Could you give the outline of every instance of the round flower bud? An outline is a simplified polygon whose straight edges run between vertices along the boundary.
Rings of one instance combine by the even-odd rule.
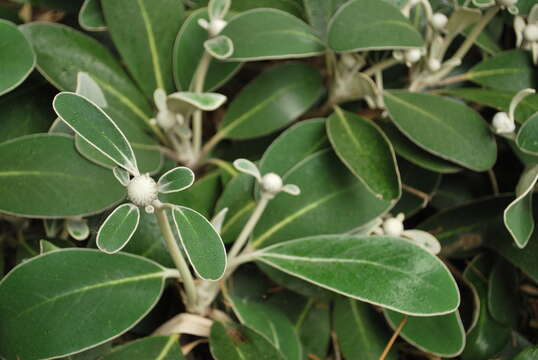
[[[502,7],[510,7],[515,5],[518,1],[519,0],[496,0],[497,4]]]
[[[515,124],[510,118],[507,113],[503,112],[498,112],[493,118],[492,124],[496,133],[498,134],[502,134],[511,133],[515,131]]]
[[[412,64],[418,62],[422,56],[420,49],[413,48],[415,49],[410,49],[406,51],[404,56],[407,63],[411,63]]]
[[[438,71],[441,67],[441,63],[439,60],[435,59],[430,59],[428,62],[428,68],[432,71]]]
[[[224,20],[220,19],[213,19],[210,23],[208,29],[207,29],[210,35],[213,36],[217,36],[224,28],[227,24],[228,23]]]
[[[268,173],[263,176],[261,184],[264,191],[265,191],[271,194],[276,194],[282,190],[283,184],[282,178],[278,175],[274,173]]]
[[[538,25],[532,24],[528,24],[524,29],[524,39],[530,42],[534,42],[538,41]]]
[[[436,13],[432,15],[431,23],[432,25],[435,29],[440,30],[444,28],[448,22],[448,20],[447,16],[442,13]]]
[[[386,220],[385,220],[383,224],[383,230],[386,235],[393,236],[400,236],[404,230],[404,228],[403,224],[401,220],[397,218],[390,218]]]
[[[131,180],[127,186],[128,199],[134,204],[141,207],[145,207],[151,205],[153,201],[157,199],[158,191],[158,187],[156,182],[147,174],[143,174],[135,177]]]
[[[156,118],[157,122],[157,123],[162,129],[167,130],[171,129],[175,124],[176,122],[175,114],[169,111],[159,111]]]

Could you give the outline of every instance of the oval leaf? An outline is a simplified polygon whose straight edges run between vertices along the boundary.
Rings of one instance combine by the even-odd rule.
[[[178,344],[179,334],[168,336],[155,336],[147,337],[118,346],[114,347],[111,352],[100,358],[102,360],[121,360],[144,359],[169,360],[183,360],[185,359]]]
[[[171,60],[173,44],[182,22],[183,16],[183,2],[179,0],[161,0],[157,3],[151,0],[101,0],[102,5],[109,32],[128,69],[148,98],[152,98],[156,88],[164,89],[168,93],[174,91]]]
[[[0,39],[2,39],[0,46],[0,95],[9,92],[23,82],[33,70],[36,62],[36,58],[31,45],[22,32],[18,29],[16,25],[6,20],[0,19]]]
[[[125,197],[125,190],[116,180],[110,171],[102,168],[82,158],[75,149],[72,138],[62,135],[55,135],[37,134],[19,138],[0,144],[0,211],[6,213],[28,217],[57,217],[84,216],[101,212],[121,200]]]
[[[516,139],[516,144],[523,152],[534,155],[538,155],[538,113],[532,116],[527,120],[523,124],[518,132]]]
[[[126,254],[108,255],[96,250],[84,249],[67,249],[50,252],[33,258],[14,268],[0,283],[0,355],[9,359],[38,359],[64,356],[96,346],[120,335],[131,328],[148,313],[160,297],[168,273],[164,268],[144,258]],[[125,301],[135,297],[137,301]]]
[[[138,175],[137,163],[132,148],[122,132],[106,113],[93,103],[85,98],[74,93],[63,92],[57,95],[53,102],[53,107],[59,117],[72,128],[75,132],[118,165],[128,171],[133,175]]]
[[[104,17],[102,10],[100,0],[85,0],[81,8],[80,8],[78,20],[81,27],[86,30],[91,31],[106,31],[107,29]]]
[[[193,172],[189,168],[185,167],[177,167],[171,170],[170,170],[161,176],[158,181],[159,192],[164,193],[171,193],[181,191],[188,188],[193,184],[195,176]]]
[[[293,121],[311,107],[321,95],[323,91],[322,80],[319,70],[304,64],[281,64],[273,67],[263,73],[246,86],[230,105],[227,111],[222,124],[216,136],[218,138],[246,139],[257,137],[271,133],[283,127]]]
[[[99,229],[96,240],[97,247],[102,251],[106,253],[111,254],[118,252],[126,245],[133,235],[137,228],[140,218],[140,209],[133,204],[127,203],[116,208],[106,219]]]
[[[204,47],[209,54],[215,58],[222,60],[229,58],[233,53],[234,49],[232,41],[226,36],[218,36],[208,40],[204,42]]]
[[[412,141],[419,146],[435,155],[475,171],[484,171],[490,169],[496,161],[497,149],[495,140],[485,121],[473,110],[465,105],[438,96],[414,93],[401,90],[385,92],[384,98],[387,109],[393,121],[400,131]]]
[[[208,220],[196,211],[182,206],[175,206],[172,212],[177,231],[178,231],[182,245],[185,250],[190,262],[198,275],[202,278],[210,280],[217,280],[221,278],[224,273],[227,261],[225,248],[219,235]]]
[[[387,201],[393,201],[401,196],[401,184],[394,152],[387,138],[374,123],[352,113],[336,108],[335,113],[327,119],[327,134],[336,153],[342,161],[356,177],[360,179],[373,194]]]
[[[460,298],[457,286],[449,271],[439,259],[420,247],[400,238],[374,236],[370,237],[357,237],[345,235],[327,235],[294,240],[274,245],[256,253],[257,259],[284,272],[341,294],[406,314],[418,316],[435,316],[452,312],[459,306]]]
[[[423,41],[421,36],[399,9],[385,1],[373,0],[354,0],[340,7],[331,20],[328,32],[328,40],[331,48],[337,51],[379,50],[386,49],[398,49],[423,46]]]
[[[246,11],[234,17],[227,25],[221,33],[232,40],[234,47],[234,52],[229,59],[239,61],[254,61],[272,59],[297,58],[313,56],[321,53],[325,50],[325,46],[310,27],[298,18],[282,10],[263,8],[259,8]]]

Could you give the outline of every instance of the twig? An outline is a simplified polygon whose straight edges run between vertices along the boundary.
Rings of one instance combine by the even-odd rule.
[[[408,316],[406,315],[402,320],[393,334],[391,338],[387,344],[383,352],[379,358],[379,360],[384,360],[388,354],[395,341],[396,340],[407,321],[408,320]]]

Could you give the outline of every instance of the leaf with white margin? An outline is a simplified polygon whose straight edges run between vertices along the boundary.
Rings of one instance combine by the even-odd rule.
[[[234,50],[233,43],[230,38],[224,35],[221,35],[210,39],[204,42],[204,47],[207,52],[212,56],[217,59],[222,60],[229,58],[233,53]]]
[[[212,225],[219,234],[221,233],[222,227],[227,215],[229,208],[226,207],[221,210],[211,219],[211,223]]]
[[[422,230],[410,229],[412,230],[407,230],[403,231],[402,235],[407,238],[411,240],[416,244],[422,247],[432,254],[435,255],[439,254],[441,250],[441,246],[438,240],[434,236],[427,232]]]
[[[258,168],[254,163],[249,160],[241,158],[242,159],[236,159],[233,163],[234,167],[239,171],[246,174],[253,176],[254,178],[260,182],[261,182],[261,175]]]
[[[538,155],[538,141],[536,140],[538,135],[538,114],[534,114],[534,115],[527,119],[523,124],[519,130],[516,137],[516,142],[518,147],[525,153],[533,155]]]
[[[210,0],[208,6],[208,11],[209,17],[211,20],[218,19],[223,19],[224,17],[228,12],[230,8],[231,4],[231,0]]]
[[[117,126],[104,111],[92,102],[84,97],[74,93],[68,92],[61,92],[54,98],[53,105],[54,109],[58,116],[74,130],[77,134],[110,159],[133,175],[138,175],[139,173],[135,156],[131,147],[125,136]]]
[[[158,183],[159,193],[171,193],[181,191],[190,187],[193,183],[195,179],[195,175],[189,168],[185,167],[177,167],[168,171],[159,178]]]
[[[42,254],[49,252],[55,251],[60,249],[62,249],[51,242],[43,239],[39,241],[39,253]]]
[[[296,196],[300,195],[301,191],[299,187],[297,185],[293,184],[287,184],[282,187],[281,191],[285,192],[291,195]]]
[[[82,28],[88,31],[106,31],[107,27],[102,10],[100,0],[85,0],[80,9],[78,16],[78,22]]]
[[[140,218],[140,211],[138,207],[130,203],[126,203],[119,206],[109,215],[101,226],[98,232],[96,242],[98,248],[102,251],[108,254],[113,254],[121,250],[126,245],[133,235],[138,226]]]
[[[97,250],[69,248],[50,252],[30,259],[14,268],[0,283],[0,356],[7,359],[45,359],[61,357],[76,353],[95,346],[122,335],[147,315],[160,298],[166,278],[174,276],[177,272],[164,268],[156,263],[139,256],[122,253],[111,256]],[[126,301],[126,299],[136,299],[136,301]]]
[[[505,210],[503,215],[504,223],[516,244],[519,248],[524,248],[527,244],[534,230],[535,225],[533,216],[532,203],[532,196],[534,187],[538,179],[538,166],[534,166],[524,171],[520,179],[516,188],[516,198]]]
[[[113,169],[113,173],[115,177],[123,186],[127,186],[128,185],[130,181],[130,177],[129,172],[120,167],[114,167]]]
[[[169,110],[176,113],[182,114],[185,116],[196,110],[208,111],[212,111],[217,109],[227,101],[227,97],[221,94],[215,93],[176,92],[169,95],[166,102]]]
[[[383,236],[360,237],[345,235],[322,235],[283,242],[263,249],[254,253],[256,259],[284,272],[343,295],[403,313],[416,316],[434,316],[450,313],[458,308],[460,301],[459,291],[454,279],[446,267],[439,259],[413,243],[395,237]]]
[[[198,276],[204,279],[211,280],[219,280],[224,274],[227,262],[226,253],[221,237],[206,218],[194,210],[180,206],[175,206],[172,210],[174,220],[181,242],[189,260]]]
[[[66,228],[70,236],[76,240],[81,241],[87,239],[90,234],[90,230],[87,221],[82,219],[66,219]]]
[[[78,72],[77,75],[77,87],[75,92],[80,95],[83,96],[92,101],[101,108],[104,108],[108,106],[105,96],[103,92],[100,87],[94,79],[85,72]]]

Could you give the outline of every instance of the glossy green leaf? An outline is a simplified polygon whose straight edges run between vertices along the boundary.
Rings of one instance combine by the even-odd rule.
[[[108,216],[99,229],[96,240],[97,247],[102,251],[108,254],[112,254],[121,250],[130,240],[137,228],[140,218],[140,209],[133,204],[127,203],[119,206]]]
[[[36,62],[36,57],[29,42],[21,31],[17,27],[16,25],[6,20],[0,19],[0,37],[3,41],[0,45],[0,95],[10,91],[22,83],[32,71]]]
[[[533,216],[532,196],[534,188],[538,179],[538,166],[534,166],[524,171],[520,179],[516,188],[516,198],[505,210],[503,215],[504,223],[518,247],[523,248],[527,245],[531,235],[534,230],[535,224]]]
[[[54,109],[60,118],[70,126],[76,133],[117,164],[134,175],[138,175],[137,162],[132,149],[129,143],[121,131],[108,115],[93,103],[85,98],[74,93],[63,92],[57,95],[54,100],[53,105]]]
[[[394,151],[384,133],[372,122],[352,113],[336,108],[335,112],[327,119],[327,133],[333,148],[340,159],[350,170],[376,196],[388,201],[393,201],[401,197],[401,184]]]
[[[328,35],[329,46],[336,51],[346,51],[396,49],[419,47],[423,46],[423,41],[421,36],[415,28],[411,25],[398,8],[386,2],[377,0],[355,0],[347,3],[339,8],[330,21]]]
[[[506,91],[518,91],[527,88],[534,88],[537,84],[536,79],[538,75],[532,63],[531,57],[528,52],[521,50],[512,50],[499,53],[492,57],[487,59],[470,69],[464,76],[465,80],[470,80],[481,85],[495,89]]]
[[[106,24],[102,10],[100,0],[85,0],[79,12],[79,16],[78,18],[80,26],[84,29],[90,31],[103,31],[107,30]]]
[[[1,116],[0,127],[0,143],[11,139],[30,134],[47,132],[55,117],[55,115],[50,105],[54,95],[49,91],[49,86],[42,81],[35,81],[31,78],[15,90],[5,95],[0,98],[0,112]]]
[[[414,93],[402,90],[385,92],[384,99],[391,118],[400,131],[414,143],[433,154],[475,171],[484,171],[491,168],[496,161],[497,151],[495,140],[487,124],[478,113],[463,104],[438,96]]]
[[[270,342],[283,354],[285,359],[290,360],[302,360],[302,350],[299,338],[292,323],[278,308],[262,303],[248,300],[236,297],[231,297],[233,310],[243,325],[245,325],[255,330],[265,337]]]
[[[458,311],[453,313],[440,316],[430,317],[417,317],[409,316],[399,335],[409,343],[423,351],[445,358],[450,358],[458,356],[464,349],[466,340],[465,331]],[[393,329],[399,325],[405,315],[389,310],[384,310],[385,317]]]
[[[382,320],[370,305],[350,298],[339,297],[334,303],[333,314],[333,324],[336,334],[337,340],[343,355],[346,359],[367,360],[378,360],[390,338],[390,334],[382,325]],[[393,348],[387,355],[386,359],[397,360],[396,352]]]
[[[259,8],[246,11],[232,18],[224,29],[221,34],[231,38],[235,49],[229,60],[244,61],[253,61],[273,59],[298,58],[314,56],[323,52],[325,47],[320,39],[316,36],[311,28],[301,20],[290,14],[281,10],[265,8]]]
[[[489,311],[492,317],[499,322],[506,325],[510,325],[517,329],[518,311],[520,309],[518,293],[518,274],[515,268],[511,264],[504,260],[498,260],[493,267],[489,275],[488,290],[488,300],[487,302]]]
[[[170,170],[161,176],[158,181],[159,193],[169,193],[176,192],[184,190],[188,188],[193,184],[195,175],[189,168],[185,167],[177,167]]]
[[[204,19],[208,20],[207,9],[201,9],[192,13],[183,24],[176,38],[173,51],[173,67],[174,77],[177,88],[186,91],[191,88],[191,82],[195,72],[204,52],[204,43],[208,38],[207,31],[198,25],[198,19]],[[241,62],[225,61],[221,61],[217,59],[211,59],[204,85],[204,91],[210,91],[221,86],[232,76],[238,71],[241,66]]]
[[[103,360],[120,360],[143,359],[168,360],[181,360],[185,359],[178,344],[179,334],[168,336],[155,336],[147,337],[118,346],[114,347],[111,352],[100,358]]]
[[[217,280],[221,278],[224,273],[227,261],[225,248],[219,235],[207,219],[197,212],[191,209],[180,206],[175,206],[172,211],[174,220],[182,245],[185,250],[190,262],[198,275],[202,278],[212,280]]]
[[[207,52],[213,57],[222,60],[229,58],[234,52],[234,47],[232,42],[230,38],[226,36],[222,35],[208,40],[204,42],[204,47]]]
[[[231,103],[225,115],[221,126],[216,136],[220,138],[245,139],[257,137],[268,134],[285,126],[297,118],[311,107],[322,94],[323,88],[321,76],[317,69],[304,64],[282,64],[270,68],[247,85]]]
[[[223,323],[216,321],[212,325],[209,339],[211,354],[217,360],[243,360],[247,359],[268,360],[285,360],[280,351],[273,346],[266,338],[248,327],[230,322]]]
[[[52,84],[61,90],[70,91],[75,91],[77,84],[77,73],[82,72],[89,74],[99,85],[104,92],[110,108],[116,110],[130,121],[139,124],[148,123],[151,109],[141,92],[135,86],[124,71],[119,63],[103,45],[86,35],[66,26],[58,24],[34,22],[21,27],[22,31],[31,41],[37,56],[37,68]]]
[[[105,342],[120,335],[131,328],[148,313],[160,297],[166,277],[170,275],[165,268],[143,258],[126,254],[108,255],[95,250],[83,249],[66,249],[47,253],[28,260],[11,271],[0,283],[0,355],[9,359],[39,359],[57,357],[81,351]],[[135,297],[137,301],[125,301]]]
[[[456,284],[449,271],[439,259],[420,247],[400,238],[384,237],[357,237],[345,235],[325,235],[289,241],[271,246],[256,253],[257,259],[289,274],[296,276],[325,288],[350,297],[411,315],[428,316],[447,314],[455,310],[459,305],[459,292]]]
[[[463,276],[470,286],[474,296],[475,307],[472,324],[467,333],[467,344],[465,349],[461,356],[465,360],[485,360],[490,359],[501,351],[510,339],[510,328],[497,322],[491,315],[488,310],[488,304],[487,300],[488,286],[487,279],[492,267],[492,258],[484,255],[481,255],[474,259],[468,266],[464,272]]]
[[[456,165],[434,155],[422,149],[402,134],[393,123],[384,122],[379,124],[383,131],[389,139],[397,154],[400,156],[416,165],[428,170],[444,174],[447,173],[454,173],[459,171],[462,169]]]
[[[275,243],[307,236],[326,234],[338,234],[350,231],[368,222],[389,210],[391,204],[376,197],[340,163],[336,155],[331,150],[324,150],[311,155],[283,174],[284,183],[297,184],[301,190],[301,195],[295,197],[284,194],[278,194],[269,204],[254,230],[253,234],[252,245],[258,248],[267,246]]]
[[[183,18],[183,2],[179,0],[161,0],[157,2],[153,0],[101,0],[102,5],[109,32],[128,69],[148,98],[152,98],[156,88],[164,89],[168,93],[172,92],[174,88],[172,73],[172,51],[175,38],[180,28]]]
[[[73,144],[72,138],[62,135],[51,135],[39,134],[19,138],[0,144],[0,211],[5,213],[29,217],[38,217],[42,218],[80,216],[98,213],[118,202],[125,197],[125,189],[116,181],[111,172],[87,161],[77,153]]]

